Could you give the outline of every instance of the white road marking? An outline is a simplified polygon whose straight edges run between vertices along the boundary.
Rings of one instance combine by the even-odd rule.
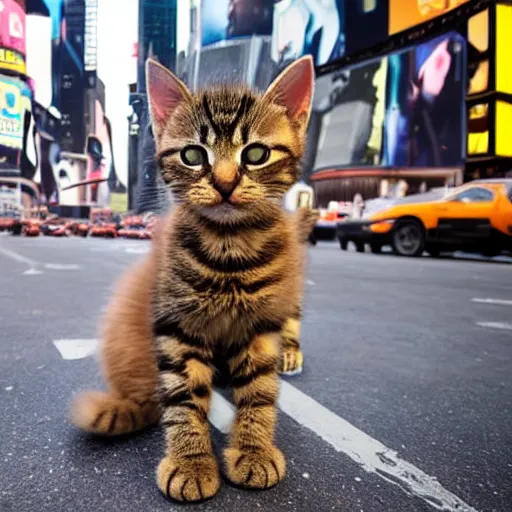
[[[23,275],[39,275],[43,273],[42,268],[50,270],[77,270],[81,268],[80,265],[72,264],[44,263],[31,259],[4,247],[0,247],[0,253],[14,261],[27,265],[29,268],[23,272]]]
[[[506,322],[476,322],[476,325],[483,327],[496,329],[503,330],[512,330],[512,323]]]
[[[209,419],[212,424],[216,429],[225,434],[229,434],[234,417],[235,409],[232,403],[227,400],[217,392],[213,392],[212,397]]]
[[[472,302],[478,303],[489,304],[504,305],[508,305],[512,306],[512,300],[499,299],[489,298],[474,298],[473,297]]]
[[[30,268],[23,272],[23,275],[39,275],[43,274],[43,272],[35,268]]]
[[[53,343],[61,355],[62,358],[66,360],[79,360],[93,355],[97,352],[98,343],[98,339],[62,339],[60,340],[54,340]]]
[[[82,267],[81,266],[76,264],[61,264],[45,263],[43,268],[54,270],[78,270]]]
[[[303,427],[311,431],[333,447],[337,451],[349,457],[367,472],[379,476],[388,482],[401,487],[407,494],[420,498],[435,509],[445,512],[477,512],[477,510],[443,487],[436,478],[428,475],[415,466],[400,458],[397,453],[351,424],[287,382],[281,381],[278,403],[279,408]],[[209,417],[213,426],[225,434],[229,433],[235,413],[235,407],[218,392],[214,392]],[[80,359],[92,354],[90,350],[92,346],[97,347],[97,340],[56,340],[55,344],[65,359]],[[86,351],[82,348],[86,344]]]
[[[150,247],[148,246],[142,246],[140,247],[131,247],[125,248],[125,252],[127,253],[140,254],[144,254],[149,252],[150,251]]]
[[[314,280],[309,279],[308,278],[305,282],[306,285],[313,286],[317,284],[313,281]]]
[[[26,264],[30,267],[35,267],[40,265],[38,261],[33,260],[15,252],[3,247],[0,247],[0,253],[9,258],[15,261]]]

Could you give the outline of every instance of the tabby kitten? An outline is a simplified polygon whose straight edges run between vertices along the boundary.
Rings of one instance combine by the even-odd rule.
[[[316,216],[306,211],[290,216],[281,206],[283,194],[297,181],[303,151],[313,89],[314,69],[310,56],[294,61],[261,96],[244,87],[222,87],[191,94],[183,83],[158,63],[149,59],[146,70],[151,116],[159,163],[164,181],[171,187],[178,204],[163,221],[147,259],[134,265],[123,281],[107,313],[103,359],[111,393],[90,393],[79,396],[70,414],[75,424],[94,433],[119,434],[139,429],[160,417],[166,439],[166,453],[157,470],[157,483],[163,494],[180,501],[199,501],[215,495],[220,485],[218,465],[213,453],[207,418],[213,383],[221,377],[232,386],[237,410],[229,445],[224,454],[227,475],[233,483],[259,489],[272,487],[285,476],[285,459],[274,443],[278,374],[300,372],[303,363],[299,340],[305,242]]]

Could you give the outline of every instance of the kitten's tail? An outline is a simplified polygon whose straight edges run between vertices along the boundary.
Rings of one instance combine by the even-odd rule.
[[[112,394],[98,391],[88,391],[80,394],[73,400],[70,410],[70,420],[77,427],[92,434],[106,436],[115,436],[135,432],[156,423],[159,418],[158,405],[155,401],[116,397]]]

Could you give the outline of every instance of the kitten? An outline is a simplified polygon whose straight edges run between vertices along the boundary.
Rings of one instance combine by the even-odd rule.
[[[139,429],[160,419],[166,436],[166,453],[157,470],[157,484],[163,493],[179,501],[198,501],[216,495],[220,484],[218,465],[213,453],[207,420],[212,387],[217,378],[224,378],[232,386],[237,410],[228,448],[224,452],[227,477],[236,484],[261,489],[275,486],[285,475],[285,458],[274,442],[279,374],[300,372],[303,361],[299,340],[305,245],[316,218],[315,212],[300,210],[292,216],[281,207],[283,194],[297,181],[310,111],[314,76],[313,60],[308,56],[296,61],[278,76],[262,96],[244,87],[222,87],[191,94],[181,81],[155,61],[148,60],[146,70],[152,125],[162,177],[172,189],[178,205],[162,221],[148,257],[132,266],[123,278],[108,309],[103,338],[103,367],[111,388],[109,394],[93,392],[78,396],[71,411],[72,422],[87,431],[103,434],[121,434]]]

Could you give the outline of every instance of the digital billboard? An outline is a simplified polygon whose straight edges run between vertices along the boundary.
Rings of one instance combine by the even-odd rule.
[[[28,14],[26,18],[27,31],[26,48],[27,46],[26,69],[26,73],[30,78],[33,84],[34,90],[34,99],[42,106],[47,109],[52,105],[52,19],[48,16],[36,15]]]
[[[274,0],[203,0],[201,14],[202,47],[224,40],[255,35],[270,35],[272,31],[272,23]]]
[[[388,36],[388,0],[345,0],[345,25],[346,47],[346,54],[351,55],[358,52],[372,47],[386,40]]]
[[[23,146],[25,129],[24,123],[25,109],[27,103],[30,104],[31,93],[27,85],[22,81],[4,76],[0,76],[0,174],[6,170],[10,172],[14,171],[19,172],[20,157]]]
[[[386,92],[386,111],[384,125],[382,165],[389,166],[454,166],[462,163],[464,156],[464,102],[466,87],[465,39],[457,33],[451,32],[417,46],[389,56]]]
[[[392,35],[420,24],[447,13],[456,8],[468,2],[470,0],[389,0],[389,35]]]
[[[467,154],[472,155],[487,154],[489,151],[489,131],[490,127],[489,116],[489,103],[483,103],[470,106],[468,114],[468,127]]]
[[[377,165],[379,161],[382,141],[382,126],[384,118],[387,59],[383,58],[357,67],[331,73],[316,80],[310,127],[308,133],[308,150],[306,155],[307,165],[316,169],[341,166],[370,165]]]
[[[24,55],[25,53],[25,0],[0,0],[0,46],[4,48],[14,50]]]
[[[496,91],[501,93],[512,94],[512,72],[510,64],[510,50],[512,46],[512,5],[497,4],[496,9]]]
[[[345,12],[343,0],[326,0],[322,1],[300,0],[282,0],[275,3],[274,11],[271,55],[273,61],[282,67],[291,61],[306,54],[312,54],[316,66],[321,66],[345,56]]]
[[[484,10],[472,16],[468,21],[468,43],[471,49],[471,60],[469,64],[470,73],[468,94],[476,94],[487,91],[489,87],[489,59],[481,57],[489,48],[489,10]]]

